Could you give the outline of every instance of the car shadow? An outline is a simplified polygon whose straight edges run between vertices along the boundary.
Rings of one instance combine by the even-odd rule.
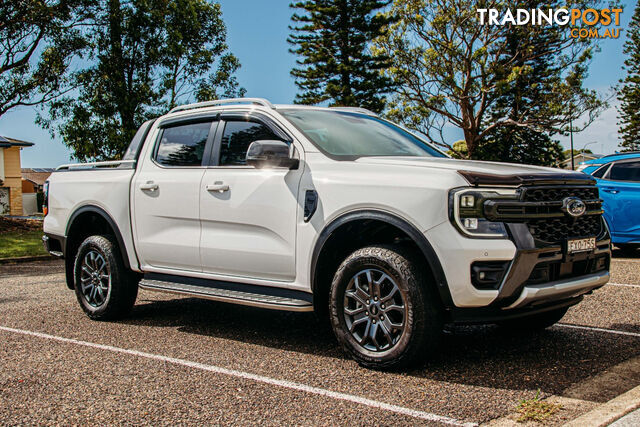
[[[573,384],[586,379],[640,354],[640,338],[595,331],[566,328],[556,326],[538,333],[516,335],[507,333],[492,325],[482,326],[448,326],[437,350],[419,366],[404,373],[415,377],[485,387],[521,390],[541,390],[548,393],[561,394]],[[313,313],[293,313],[239,306],[198,299],[185,298],[170,300],[142,300],[136,305],[132,314],[124,323],[136,325],[175,328],[181,332],[244,342],[276,349],[343,359],[347,358],[338,345],[328,324],[319,321]],[[613,325],[620,330],[636,331],[638,326],[626,325]]]
[[[625,251],[618,248],[614,246],[612,250],[612,257],[615,259],[640,259],[640,249],[636,249],[635,251],[631,251],[627,250]]]

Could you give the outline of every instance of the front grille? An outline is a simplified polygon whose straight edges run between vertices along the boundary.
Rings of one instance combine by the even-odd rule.
[[[594,236],[598,236],[602,230],[601,214],[591,214],[575,218],[564,215],[545,218],[537,218],[526,221],[533,237],[540,241],[553,244],[561,242],[567,239]],[[527,202],[556,202],[560,204],[565,197],[576,197],[586,201],[595,201],[587,204],[590,209],[594,208],[599,209],[601,204],[597,186],[535,186],[522,188],[521,200]]]
[[[538,240],[549,243],[557,243],[570,238],[575,238],[597,236],[602,232],[602,224],[601,215],[589,215],[577,218],[566,217],[560,218],[534,219],[528,222],[529,229],[533,237]]]
[[[528,187],[524,188],[522,199],[524,201],[537,202],[560,201],[567,197],[577,197],[583,200],[595,200],[599,198],[598,188],[594,186],[582,187]]]
[[[598,188],[593,185],[553,185],[543,186],[521,186],[518,199],[492,199],[485,201],[483,211],[486,218],[491,221],[514,223],[526,223],[532,235],[537,241],[552,245],[559,244],[568,239],[585,237],[600,236],[603,231],[602,212],[602,202],[599,198]],[[575,197],[581,199],[586,205],[586,211],[581,217],[571,217],[564,209],[564,198]]]

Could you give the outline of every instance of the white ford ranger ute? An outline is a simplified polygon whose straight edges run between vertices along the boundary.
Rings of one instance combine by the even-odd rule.
[[[330,321],[338,341],[362,366],[397,369],[435,350],[445,323],[495,323],[517,331],[545,328],[560,320],[569,307],[609,280],[610,240],[595,182],[585,174],[548,168],[451,159],[416,135],[363,109],[273,105],[264,99],[246,98],[181,106],[141,127],[121,161],[60,166],[46,184],[45,246],[50,253],[65,258],[67,286],[75,291],[80,306],[93,319],[114,319],[124,316],[134,305],[139,288],[272,309],[316,312]]]

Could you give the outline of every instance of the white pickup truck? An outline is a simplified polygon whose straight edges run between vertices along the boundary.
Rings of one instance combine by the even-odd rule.
[[[114,319],[125,315],[134,305],[138,288],[274,309],[315,312],[330,320],[339,343],[362,365],[377,368],[401,367],[436,350],[444,323],[496,323],[518,331],[547,327],[558,321],[569,307],[609,280],[610,240],[597,189],[588,175],[554,169],[510,164],[453,160],[412,133],[363,109],[273,105],[264,99],[246,98],[181,106],[141,127],[121,161],[60,166],[46,184],[45,248],[66,259],[67,286],[74,290],[81,306],[92,319]]]

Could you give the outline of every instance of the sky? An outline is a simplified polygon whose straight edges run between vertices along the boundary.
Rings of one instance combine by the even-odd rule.
[[[297,90],[289,71],[295,66],[295,56],[289,53],[289,46],[286,40],[289,34],[290,17],[292,12],[289,6],[290,0],[220,0],[221,6],[228,33],[227,39],[231,52],[239,58],[242,67],[237,74],[240,84],[248,90],[246,96],[267,98],[273,103],[292,103]],[[38,167],[52,167],[72,161],[68,150],[59,139],[52,139],[49,133],[35,124],[36,109],[26,107],[11,111],[0,118],[0,135],[34,142],[36,146],[22,150],[22,166],[27,168]],[[624,74],[622,49],[626,34],[626,29],[633,13],[634,1],[622,1],[624,8],[621,18],[621,35],[619,39],[604,39],[601,43],[601,51],[595,54],[585,86],[606,96]],[[574,149],[580,149],[586,146],[594,152],[606,154],[616,151],[619,141],[617,132],[615,103],[613,99],[612,106],[584,131],[574,134]],[[462,133],[451,130],[448,134],[453,142],[462,138]],[[568,148],[568,138],[558,138]]]

